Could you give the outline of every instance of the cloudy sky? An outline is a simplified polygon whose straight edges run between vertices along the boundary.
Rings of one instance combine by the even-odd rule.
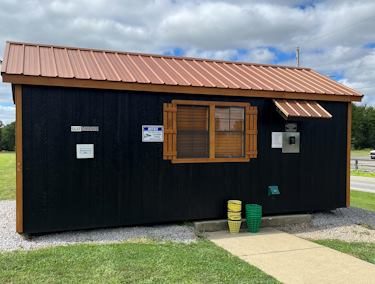
[[[301,66],[311,67],[328,76],[352,87],[365,94],[364,104],[375,104],[375,0],[347,1],[309,1],[285,0],[261,1],[241,0],[237,1],[193,0],[111,0],[66,0],[62,1],[44,0],[1,0],[0,9],[0,58],[2,58],[6,40],[55,44],[74,46],[99,48],[201,57],[254,62],[295,65],[295,49],[298,45],[301,50]],[[14,120],[14,108],[9,84],[0,83],[0,120],[8,123]]]

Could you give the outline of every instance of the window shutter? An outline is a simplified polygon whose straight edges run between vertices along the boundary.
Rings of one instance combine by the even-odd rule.
[[[256,158],[257,156],[257,107],[248,105],[246,109],[246,154],[247,158]]]
[[[176,136],[177,132],[176,121],[176,116],[177,110],[176,105],[175,105],[171,103],[164,103],[163,106],[163,121],[164,131],[163,154],[163,159],[166,160],[171,160],[176,158]]]

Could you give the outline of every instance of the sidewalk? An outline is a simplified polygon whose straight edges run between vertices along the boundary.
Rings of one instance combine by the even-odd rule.
[[[224,231],[218,232],[208,233],[208,239],[223,248],[247,262],[255,266],[284,283],[375,283],[375,265],[366,262],[351,256],[297,237],[271,228],[263,228],[260,233],[254,234],[247,233],[233,234]]]

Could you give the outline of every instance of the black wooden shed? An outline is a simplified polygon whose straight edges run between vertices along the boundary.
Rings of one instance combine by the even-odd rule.
[[[352,101],[361,101],[361,94],[310,69],[293,67],[142,54],[13,42],[7,42],[1,73],[4,82],[12,83],[16,112],[17,185],[17,232],[36,233],[79,229],[160,223],[191,220],[224,218],[226,213],[225,202],[229,199],[241,199],[245,203],[260,203],[266,215],[317,211],[349,206],[351,111]],[[269,192],[268,186],[278,186],[280,194],[276,196]]]

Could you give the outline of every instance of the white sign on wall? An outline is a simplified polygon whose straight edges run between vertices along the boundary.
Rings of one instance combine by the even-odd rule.
[[[142,125],[142,142],[163,142],[164,138],[164,130],[163,126],[159,125]]]
[[[99,126],[71,126],[71,132],[98,132],[99,130]]]
[[[94,144],[76,144],[76,155],[77,159],[93,159],[94,157]]]
[[[282,148],[283,132],[272,132],[272,143],[271,147],[274,148]]]

